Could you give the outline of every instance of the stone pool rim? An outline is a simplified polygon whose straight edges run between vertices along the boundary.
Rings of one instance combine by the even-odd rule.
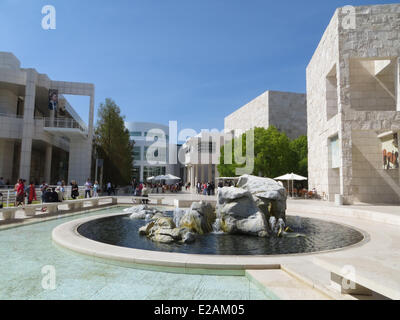
[[[126,213],[109,213],[76,219],[62,224],[53,229],[52,234],[52,240],[56,245],[74,252],[80,254],[105,262],[116,263],[128,267],[143,267],[150,266],[171,269],[178,269],[184,272],[188,269],[192,271],[199,270],[239,271],[243,272],[247,269],[279,269],[281,264],[276,262],[276,258],[289,258],[313,256],[330,252],[336,252],[362,246],[371,240],[368,233],[352,225],[330,221],[329,217],[313,217],[313,214],[288,214],[291,216],[297,216],[304,217],[336,223],[353,229],[364,235],[362,240],[354,244],[339,248],[328,250],[305,253],[299,253],[271,255],[220,255],[180,253],[146,250],[125,247],[108,244],[92,240],[83,236],[78,232],[78,228],[83,224],[94,220],[116,216],[127,215]]]

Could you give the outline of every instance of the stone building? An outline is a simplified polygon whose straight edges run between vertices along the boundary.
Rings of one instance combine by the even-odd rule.
[[[244,131],[257,127],[268,128],[271,124],[279,130],[286,133],[288,137],[293,139],[307,134],[306,94],[274,91],[267,91],[262,94],[253,100],[226,117],[224,123],[225,132],[234,130],[238,133]]]
[[[400,92],[399,88],[400,26],[400,4],[366,6],[337,8],[307,68],[307,105],[309,161],[309,188],[315,188],[320,195],[332,201],[336,198],[346,204],[362,202],[371,203],[400,203],[400,175],[398,153],[398,136],[400,129]]]
[[[184,173],[184,184],[190,183],[193,190],[197,182],[212,182],[216,183],[216,179],[220,177],[217,167],[219,163],[220,153],[221,147],[232,139],[232,134],[228,133],[215,132],[211,131],[207,132],[203,131],[197,135],[188,139],[182,146],[182,152],[184,152],[184,164],[185,168]]]
[[[45,179],[48,183],[54,183],[60,179],[68,181],[75,179],[79,184],[83,184],[90,175],[91,171],[94,106],[94,85],[87,83],[56,81],[52,80],[45,74],[38,73],[35,69],[27,68],[21,68],[20,62],[12,53],[0,52],[0,176],[13,185],[20,178],[38,183]],[[85,124],[68,102],[64,94],[90,96],[89,115],[89,125]],[[59,112],[49,109],[49,90],[57,90]]]

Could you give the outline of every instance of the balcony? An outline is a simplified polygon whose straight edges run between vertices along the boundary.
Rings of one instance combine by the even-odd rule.
[[[88,135],[88,131],[86,127],[83,127],[80,123],[75,120],[71,118],[43,118],[44,124],[43,130],[44,130],[54,135],[62,136],[70,138],[82,138],[86,139]]]

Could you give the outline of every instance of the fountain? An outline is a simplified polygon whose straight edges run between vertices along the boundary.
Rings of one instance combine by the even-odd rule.
[[[274,235],[279,237],[288,235],[291,230],[286,224],[286,190],[278,183],[272,179],[257,177],[249,175],[244,175],[239,178],[237,187],[225,187],[218,190],[217,204],[215,209],[208,203],[202,201],[193,203],[190,209],[184,209],[176,208],[173,213],[173,217],[167,217],[161,212],[144,205],[127,209],[124,211],[131,214],[130,219],[145,219],[151,221],[139,229],[139,234],[144,235],[153,241],[165,243],[177,242],[182,243],[189,243],[195,240],[194,234],[202,235],[212,232],[223,232],[229,234],[239,234],[262,237],[268,237]]]

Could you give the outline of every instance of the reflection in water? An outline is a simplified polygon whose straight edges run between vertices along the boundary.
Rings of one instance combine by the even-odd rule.
[[[80,234],[92,240],[114,245],[145,250],[201,254],[236,255],[266,255],[314,252],[339,248],[355,244],[363,239],[363,235],[354,229],[338,224],[315,219],[286,216],[288,224],[295,233],[300,233],[306,235],[301,237],[288,237],[278,238],[274,236],[264,238],[242,235],[230,235],[222,233],[212,233],[204,235],[197,235],[194,244],[179,244],[175,243],[169,244],[156,243],[138,234],[138,229],[146,224],[146,220],[132,220],[127,216],[123,215],[94,220],[86,223],[77,229]]]

